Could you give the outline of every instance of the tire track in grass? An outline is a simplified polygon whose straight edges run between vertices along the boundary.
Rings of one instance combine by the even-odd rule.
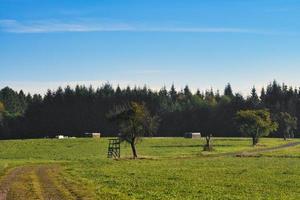
[[[231,153],[225,154],[231,156],[243,157],[252,156],[256,156],[260,153],[269,152],[283,149],[293,147],[299,145],[300,145],[300,142],[292,142],[290,143],[289,143],[278,146],[266,148],[252,150],[248,151],[240,152]]]
[[[32,169],[29,167],[19,167],[21,168],[16,168],[10,171],[2,180],[0,184],[0,200],[11,199],[38,199],[38,197],[34,191],[34,185],[32,179]]]
[[[32,181],[33,185],[34,192],[35,192],[38,198],[39,199],[43,199],[41,188],[40,183],[39,183],[37,174],[32,171],[31,176]]]
[[[230,156],[237,157],[257,157],[264,156],[258,153],[270,152],[288,148],[300,145],[300,142],[292,142],[290,143],[289,143],[273,147],[264,148],[258,149],[252,149],[241,151],[232,152],[222,153],[211,154],[201,155],[202,158],[213,158]],[[195,156],[184,156],[182,157],[177,157],[167,158],[170,159],[188,159],[195,158]]]
[[[6,200],[8,198],[8,194],[11,192],[12,184],[16,182],[18,182],[19,177],[24,173],[25,173],[30,170],[28,169],[30,168],[24,169],[26,168],[16,168],[9,172],[2,180],[0,184],[0,200]]]
[[[7,195],[7,199],[13,199],[17,200],[22,199],[31,199],[33,200],[40,199],[40,198],[39,194],[34,190],[36,189],[35,187],[36,185],[33,180],[33,173],[32,168],[25,172],[27,173],[23,173],[18,176],[17,176],[15,181],[11,183],[10,189]]]
[[[84,194],[88,197],[85,197],[81,194],[77,194],[84,188],[79,188],[79,185],[75,186],[70,184],[63,178],[61,174],[61,170],[60,166],[56,165],[36,165],[34,166],[24,166],[15,168],[11,170],[1,179],[0,184],[0,200],[33,200],[37,199],[46,200],[61,200],[84,199],[90,199],[88,194]],[[73,187],[78,187],[76,189]]]
[[[71,199],[76,199],[76,198],[72,196],[69,192],[58,183],[57,184],[56,178],[53,173],[50,172],[53,170],[57,173],[59,173],[58,168],[57,166],[50,166],[52,167],[46,166],[41,166],[36,169],[36,172],[39,179],[40,185],[41,183],[42,195],[44,200]]]

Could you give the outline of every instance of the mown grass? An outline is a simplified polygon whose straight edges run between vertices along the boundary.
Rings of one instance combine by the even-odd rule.
[[[121,148],[122,159],[117,161],[106,158],[108,139],[69,139],[63,140],[49,139],[0,141],[0,175],[4,174],[6,170],[13,166],[36,163],[58,163],[64,167],[64,177],[69,182],[88,185],[95,194],[97,199],[300,199],[300,157],[289,158],[275,157],[284,151],[291,155],[299,155],[299,146],[278,151],[261,153],[268,156],[243,158],[229,156],[213,157],[222,153],[236,152],[272,147],[288,143],[282,139],[262,139],[259,146],[252,147],[250,138],[218,138],[213,141],[215,151],[208,155],[202,151],[203,140],[176,138],[146,138],[137,147],[139,155],[145,159],[130,160],[131,153],[129,145],[123,144]],[[269,154],[275,156],[271,158]]]
[[[97,160],[106,158],[108,142],[107,139],[90,139],[83,138],[79,139],[63,139],[65,140],[49,139],[21,140],[8,140],[0,142],[0,159],[6,159],[19,160],[25,159],[27,162],[40,160],[41,161],[65,161],[84,160],[88,159]],[[165,138],[147,138],[142,140],[137,146],[138,154],[143,157],[164,158],[171,157],[194,156],[207,153],[202,151],[202,146],[205,142],[204,139]],[[233,152],[272,147],[287,143],[288,142],[281,139],[262,138],[258,146],[252,147],[250,138],[215,138],[213,141],[214,151],[209,154],[215,154]],[[123,142],[121,149],[122,157],[130,157],[131,153],[130,146]]]
[[[300,145],[296,145],[298,146],[295,146],[283,149],[275,150],[277,151],[265,152],[261,153],[261,155],[266,156],[282,158],[299,158],[300,160]],[[300,142],[300,140],[290,140],[290,142],[296,141]]]

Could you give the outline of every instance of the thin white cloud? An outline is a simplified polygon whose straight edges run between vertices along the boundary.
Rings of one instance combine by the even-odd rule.
[[[118,23],[112,24],[99,24],[88,22],[80,22],[76,23],[72,22],[63,22],[56,20],[47,20],[31,21],[21,22],[14,20],[8,19],[0,20],[0,26],[1,30],[5,32],[20,33],[40,33],[63,32],[94,32],[99,31],[97,32],[106,31],[129,31],[133,28],[125,24]]]
[[[148,27],[123,23],[119,23],[97,22],[94,20],[90,21],[86,20],[81,20],[74,22],[67,22],[56,20],[48,20],[26,21],[22,22],[12,19],[2,19],[0,22],[0,29],[2,32],[19,33],[42,33],[65,32],[171,32],[194,33],[236,33],[259,34],[281,34],[284,32],[278,32],[259,30],[251,29],[235,28],[213,27],[174,27]]]

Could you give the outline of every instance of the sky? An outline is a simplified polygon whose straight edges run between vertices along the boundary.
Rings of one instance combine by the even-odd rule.
[[[107,82],[124,87],[128,85],[133,86],[142,86],[146,85],[153,89],[158,89],[164,86],[169,87],[173,83],[179,91],[187,84],[194,90],[198,88],[203,91],[211,88],[222,91],[229,81],[234,91],[247,95],[253,86],[259,89],[274,80],[294,86],[300,86],[300,55],[300,0],[145,0],[78,0],[74,1],[66,0],[0,0],[0,88],[7,86],[17,90],[22,89],[26,92],[44,93],[48,89],[54,89],[61,86],[81,84],[99,86]]]

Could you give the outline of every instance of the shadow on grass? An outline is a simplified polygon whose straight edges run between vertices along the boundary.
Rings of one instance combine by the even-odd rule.
[[[180,147],[185,148],[201,147],[203,147],[204,144],[199,144],[201,145],[160,145],[150,146],[153,148],[182,148]],[[217,147],[230,147],[235,146],[237,145],[223,144],[217,144],[212,146]]]
[[[128,157],[122,157],[117,159],[113,159],[113,160],[118,161],[135,160],[138,160],[136,161],[141,160],[158,160],[158,159],[157,157],[147,156],[140,156],[136,158],[130,157],[130,156]]]
[[[234,141],[238,142],[245,141],[249,141],[247,140],[251,141],[251,138],[212,138],[215,140],[230,141]]]

